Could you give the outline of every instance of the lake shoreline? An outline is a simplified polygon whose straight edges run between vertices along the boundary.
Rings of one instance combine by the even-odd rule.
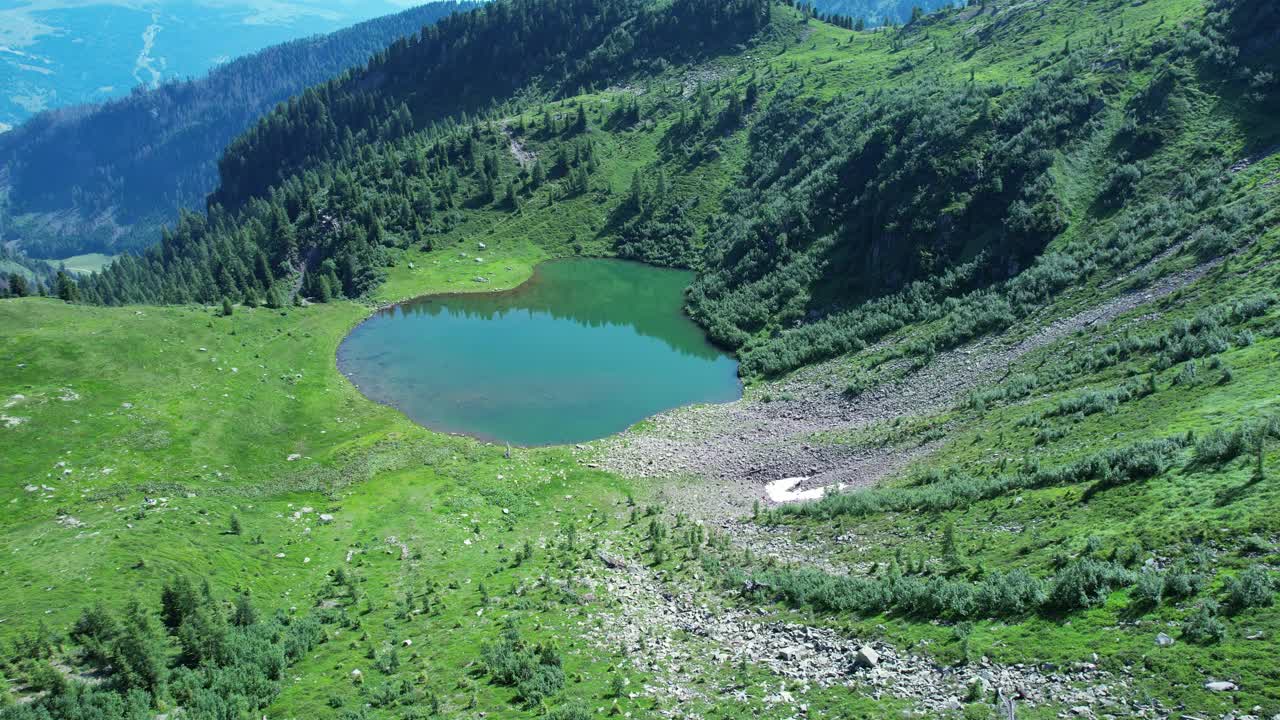
[[[364,397],[401,413],[417,425],[432,431],[525,448],[558,446],[599,440],[622,432],[655,415],[691,405],[736,402],[745,393],[736,358],[715,345],[685,311],[684,292],[692,278],[692,271],[615,258],[563,257],[538,261],[521,281],[511,286],[425,293],[376,305],[349,329],[334,352],[335,369]],[[522,417],[542,414],[546,427],[524,435],[501,429]],[[580,427],[603,422],[603,431],[581,430],[542,440],[562,428]],[[559,329],[545,336],[527,326],[542,321]],[[401,323],[418,326],[400,337],[388,335]],[[465,322],[484,323],[484,328],[465,331],[456,326]],[[460,336],[422,337],[441,332],[470,332]],[[524,386],[524,381],[540,373],[543,380]],[[558,367],[580,363],[581,371]],[[496,360],[515,353],[516,359]]]

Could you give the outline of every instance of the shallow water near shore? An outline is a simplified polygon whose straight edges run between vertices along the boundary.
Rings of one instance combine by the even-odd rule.
[[[683,293],[693,274],[617,260],[569,259],[539,264],[529,281],[512,291],[429,296],[382,310],[355,328],[338,349],[339,368],[368,398],[396,407],[420,424],[439,431],[462,433],[488,440],[527,446],[583,442],[616,433],[653,414],[685,404],[734,401],[742,396],[735,360],[709,343],[701,329],[682,313]]]

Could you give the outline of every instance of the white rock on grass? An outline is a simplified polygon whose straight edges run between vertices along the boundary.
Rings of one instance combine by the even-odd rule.
[[[1237,690],[1238,686],[1234,683],[1227,681],[1212,681],[1205,683],[1204,688],[1213,692],[1229,692]]]

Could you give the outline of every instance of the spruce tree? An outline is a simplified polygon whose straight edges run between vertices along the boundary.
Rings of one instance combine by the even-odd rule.
[[[200,604],[196,591],[186,576],[179,575],[172,582],[164,584],[161,595],[161,618],[164,625],[171,631],[175,631],[189,615],[193,613]]]
[[[232,316],[234,311],[232,303],[228,297],[224,296],[222,300],[222,307],[221,312],[222,316],[227,317]]]
[[[64,270],[59,270],[55,279],[55,293],[58,298],[69,303],[77,302],[79,299],[79,289],[73,278]]]
[[[513,181],[508,181],[506,188],[506,192],[504,202],[507,207],[512,210],[519,210],[519,201]]]
[[[168,675],[166,639],[159,625],[151,615],[135,598],[126,607],[120,632],[113,645],[111,653],[111,664],[114,670],[113,680],[125,690],[136,689],[148,692],[153,696],[162,695]]]
[[[239,627],[246,627],[252,625],[257,622],[257,615],[249,597],[247,594],[241,594],[236,600],[232,617],[232,623]]]

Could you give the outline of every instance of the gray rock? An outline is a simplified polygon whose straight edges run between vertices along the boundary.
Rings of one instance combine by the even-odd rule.
[[[1213,681],[1205,683],[1204,688],[1213,692],[1230,692],[1238,689],[1237,685],[1228,681]]]
[[[870,646],[862,646],[857,651],[854,663],[855,667],[864,668],[873,668],[877,667],[880,661],[879,655],[875,649]]]
[[[778,656],[779,659],[789,662],[794,662],[800,660],[806,653],[805,648],[798,646],[791,646],[783,649],[779,651]]]
[[[1175,641],[1172,637],[1162,632],[1157,635],[1155,639],[1156,644],[1161,647],[1168,647],[1173,645]]]

